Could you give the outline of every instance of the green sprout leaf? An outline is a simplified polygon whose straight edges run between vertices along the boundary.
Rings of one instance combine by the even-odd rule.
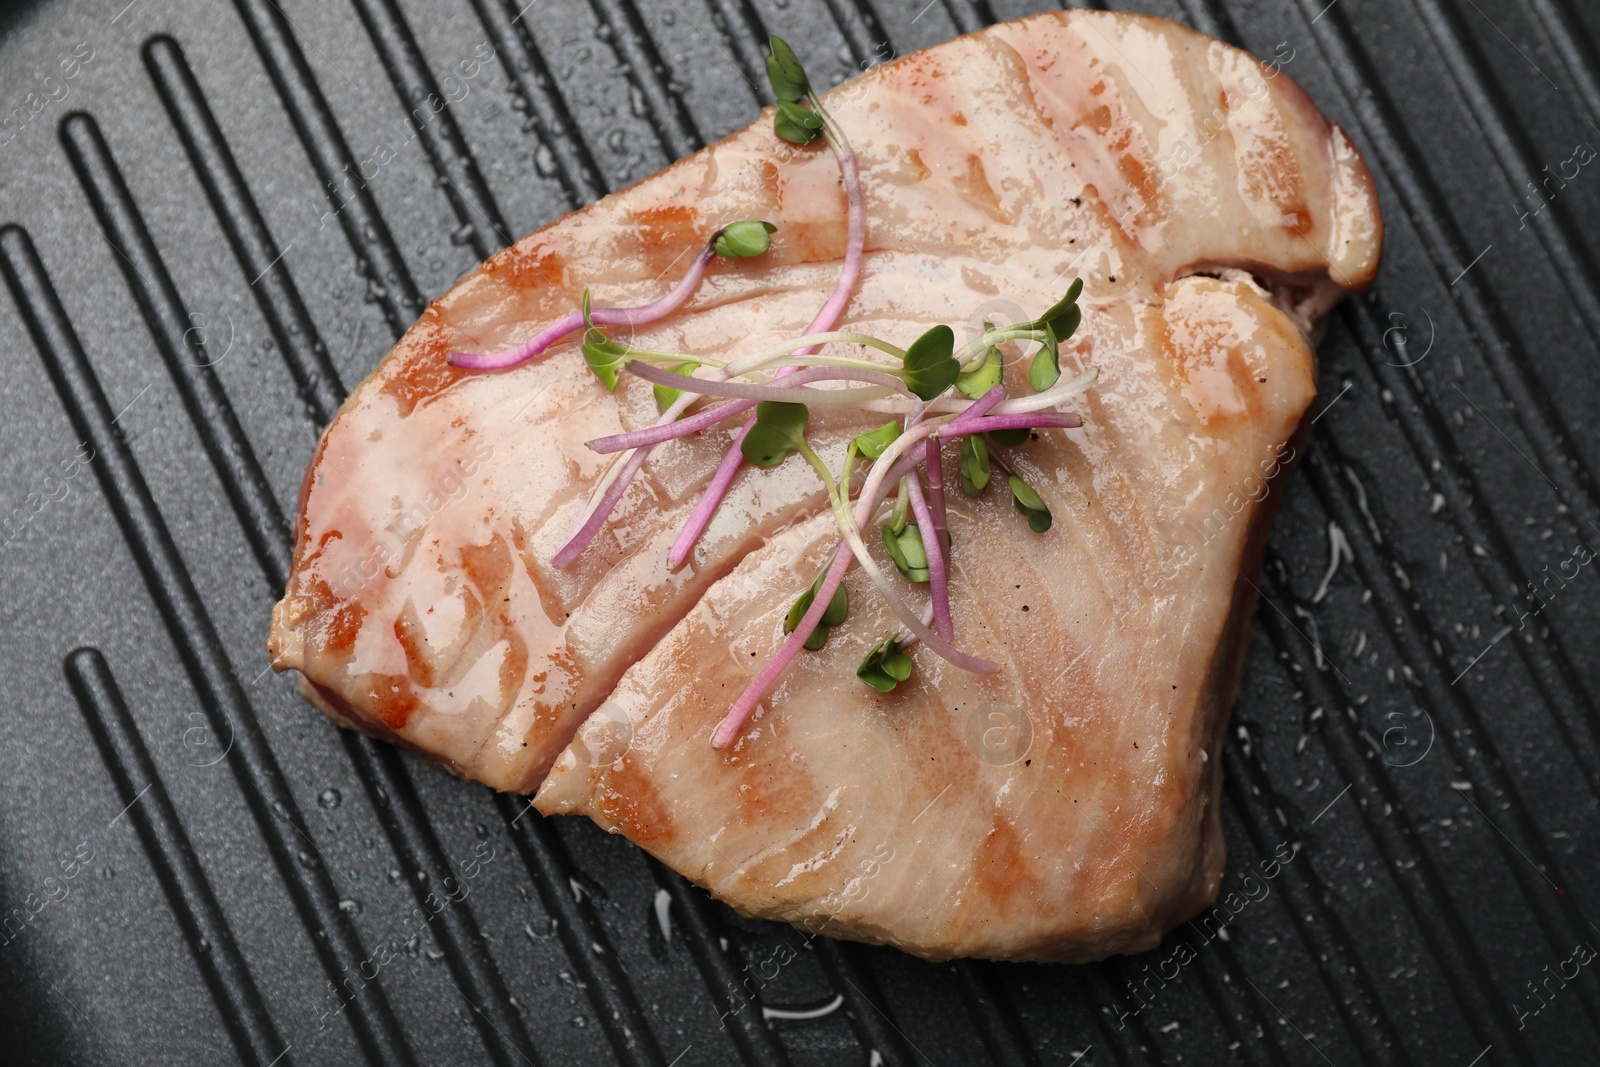
[[[842,624],[848,613],[848,594],[842,583],[834,593],[818,624],[803,646],[806,650],[817,651],[824,647],[828,639],[830,627]],[[821,585],[824,576],[819,574],[791,607],[785,619],[784,630],[786,634],[794,632],[812,605]]]
[[[784,633],[791,633],[796,629],[806,613],[810,608],[820,588],[824,576],[819,574],[792,606],[785,620]],[[845,619],[848,613],[848,594],[842,583],[836,590],[823,614],[821,621],[822,626],[839,626]]]
[[[582,310],[586,328],[581,348],[586,364],[608,390],[614,392],[618,382],[618,372],[627,358],[628,350],[626,346],[610,339],[592,323],[590,308],[590,292],[585,290],[582,303]]]
[[[960,376],[960,363],[954,359],[954,334],[948,325],[937,325],[925,332],[907,349],[904,361],[907,385],[914,394],[924,401],[931,401],[946,391]]]
[[[1082,278],[1076,279],[1063,298],[1054,305],[1035,321],[1041,325],[1047,325],[1052,328],[1058,341],[1064,341],[1072,336],[1081,320],[1081,311],[1076,305],[1083,288]]]
[[[725,228],[714,243],[716,253],[725,258],[744,258],[762,255],[769,249],[771,241],[770,235],[778,228],[769,222],[750,220],[733,223]]]
[[[900,435],[901,430],[898,423],[890,421],[877,429],[857,436],[854,440],[854,444],[860,453],[874,460],[878,459],[883,453]]]
[[[897,537],[903,532],[907,525],[910,516],[909,499],[903,487],[891,516],[890,526],[893,534]]]
[[[823,614],[821,621],[824,626],[837,626],[844,622],[848,614],[849,605],[847,592],[845,586],[841,583],[835,592]],[[821,583],[821,575],[816,582],[819,587]]]
[[[1017,510],[1026,516],[1029,527],[1036,533],[1044,533],[1050,529],[1053,521],[1050,511],[1036,491],[1019,477],[1013,475],[1009,479],[1009,484]]]
[[[658,411],[664,413],[682,395],[682,391],[671,387],[657,384],[653,386],[653,394]],[[674,374],[686,377],[692,377],[695,369],[700,365],[695,362],[689,361],[675,364],[664,368]]]
[[[822,136],[823,121],[820,115],[795,103],[780,99],[778,103],[778,111],[774,121],[775,132],[780,138],[798,145],[808,144]]]
[[[1017,428],[1015,429],[991,431],[985,435],[989,444],[1006,447],[1015,447],[1027,441],[1032,433],[1028,428]]]
[[[783,629],[786,634],[794,632],[813,602],[817,591],[817,584],[814,580],[792,605],[785,619]]]
[[[960,452],[959,465],[963,488],[968,495],[977,497],[982,494],[990,481],[991,470],[987,446],[979,435],[968,435],[963,440]]]
[[[741,451],[747,460],[759,467],[770,468],[780,465],[788,456],[803,447],[809,411],[804,404],[767,401],[757,405],[757,422],[746,435],[741,446]]]
[[[901,650],[898,637],[893,637],[886,641],[875,644],[868,652],[857,670],[858,678],[873,689],[886,693],[893,691],[899,683],[907,680],[911,676],[913,665],[911,657]]]
[[[1075,305],[1065,313],[1050,320],[1046,324],[1053,332],[1058,342],[1067,340],[1073,336],[1081,322],[1082,314],[1080,306]]]
[[[902,575],[914,583],[926,583],[931,579],[926,552],[920,531],[915,523],[908,523],[896,532],[893,523],[886,523],[882,528],[882,538],[886,552]]]
[[[774,35],[769,37],[770,53],[766,60],[766,67],[770,83],[777,99],[782,102],[797,102],[810,92],[809,82],[802,65],[791,48],[786,42]]]
[[[614,392],[617,386],[619,369],[626,360],[626,348],[619,343],[609,340],[599,329],[591,327],[585,333],[582,350],[587,365],[608,389]]]
[[[1042,348],[1034,357],[1030,366],[1029,377],[1030,386],[1037,392],[1042,392],[1055,384],[1061,376],[1059,365],[1059,349],[1054,327],[1047,322],[1044,327],[1046,338]]]
[[[960,374],[956,382],[957,388],[970,399],[977,400],[1002,382],[1003,374],[1003,356],[998,348],[991,345],[987,350],[985,360],[971,371]]]

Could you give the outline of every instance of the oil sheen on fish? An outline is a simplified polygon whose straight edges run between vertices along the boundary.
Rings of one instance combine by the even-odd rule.
[[[1242,665],[1263,541],[1317,390],[1309,335],[1329,306],[1373,281],[1383,232],[1372,180],[1350,142],[1285,74],[1168,20],[1075,10],[1011,21],[881,66],[824,96],[857,150],[869,213],[865,268],[844,324],[904,345],[938,322],[964,331],[1037,315],[1082,276],[1082,326],[1062,351],[1063,374],[1099,367],[1077,430],[1039,435],[1013,459],[1055,513],[1053,529],[1035,535],[1003,494],[951,495],[953,617],[960,646],[1003,665],[996,676],[967,675],[918,648],[914,680],[882,695],[857,681],[855,664],[894,625],[856,569],[847,577],[852,612],[824,649],[794,662],[733,748],[713,751],[710,731],[781,641],[783,616],[838,539],[816,476],[797,458],[773,471],[744,471],[687,567],[670,574],[666,552],[738,424],[658,447],[601,538],[566,571],[550,563],[609,463],[582,442],[655,421],[651,387],[627,375],[613,396],[587,371],[574,337],[540,360],[493,375],[450,368],[447,353],[512,346],[578,306],[586,287],[600,304],[638,304],[658,297],[711,232],[734,219],[768,219],[779,227],[766,256],[716,264],[684,310],[620,340],[723,359],[800,333],[833,283],[845,245],[846,204],[830,154],[776,139],[770,117],[532,235],[491,259],[432,306],[347,402],[317,448],[302,494],[293,573],[269,638],[275,665],[300,671],[307,695],[337,721],[410,746],[499,789],[532,792],[544,813],[583,814],[634,841],[743,912],[925,955],[1078,961],[1146,948],[1215,898],[1225,855],[1218,816],[1220,745]],[[815,411],[810,438],[830,463],[865,425],[855,413]],[[1026,365],[1017,352],[1007,383],[1025,393]]]

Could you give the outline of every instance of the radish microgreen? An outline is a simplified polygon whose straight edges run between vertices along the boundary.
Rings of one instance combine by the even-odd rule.
[[[725,227],[712,243],[717,254],[728,259],[748,258],[762,255],[770,248],[771,236],[778,228],[771,223],[764,221],[740,221]]]
[[[665,413],[679,397],[683,395],[683,390],[660,384],[656,384],[652,387],[654,399],[659,412]],[[671,373],[686,377],[692,377],[695,370],[700,364],[694,361],[683,361],[663,368]]]
[[[791,48],[783,39],[773,35],[768,37],[770,52],[765,61],[769,81],[777,99],[784,102],[798,102],[811,92],[810,84],[802,65]]]
[[[856,672],[863,683],[885,694],[912,676],[915,643],[965,671],[993,674],[1000,666],[954,647],[942,444],[959,437],[958,466],[964,491],[975,497],[987,490],[996,464],[1005,473],[1014,504],[1034,532],[1045,533],[1053,524],[1049,506],[994,446],[1019,447],[1040,430],[1080,427],[1081,419],[1057,409],[1095,381],[1093,369],[1062,382],[1059,348],[1081,324],[1080,279],[1038,319],[1004,327],[984,323],[983,336],[957,349],[951,327],[934,324],[903,349],[884,339],[836,328],[860,278],[866,234],[866,212],[856,157],[839,125],[823,106],[792,48],[774,36],[765,66],[777,101],[775,134],[797,145],[825,139],[836,158],[846,202],[846,250],[836,285],[803,334],[730,360],[636,348],[607,336],[606,327],[648,325],[678,311],[697,289],[711,260],[757,257],[768,251],[777,226],[757,219],[732,223],[712,234],[681,281],[654,303],[627,308],[593,308],[586,289],[580,307],[511,351],[492,354],[450,353],[451,364],[480,371],[516,366],[581,328],[580,354],[605,388],[615,392],[623,369],[650,382],[660,417],[654,425],[589,441],[602,454],[622,453],[620,469],[597,490],[597,498],[551,561],[557,568],[569,566],[600,531],[654,447],[747,415],[745,423],[668,554],[669,568],[681,566],[745,461],[770,470],[798,452],[822,479],[840,538],[828,563],[785,612],[779,650],[748,684],[713,733],[713,746],[725,749],[800,650],[820,650],[848,617],[849,599],[842,582],[850,565],[858,566],[901,627],[869,649]],[[811,403],[895,416],[849,439],[837,477],[807,441]],[[1037,344],[1028,372],[1032,396],[1006,398],[1002,345],[1012,341]],[[861,532],[875,525],[893,569],[907,582],[928,587],[928,606],[921,613],[908,606],[897,582],[868,549]],[[860,346],[870,358],[838,353],[838,345]],[[860,479],[853,475],[858,458],[869,464]]]
[[[988,449],[982,436],[974,434],[966,437],[962,442],[960,450],[959,468],[963,489],[969,496],[981,496],[988,484],[991,476],[991,469]]]
[[[790,454],[808,449],[804,437],[809,415],[808,409],[802,404],[769,401],[758,404],[756,425],[745,436],[741,448],[745,459],[759,467],[768,468],[778,467]]]
[[[1041,348],[1035,355],[1031,363],[1029,373],[1029,383],[1035,392],[1042,392],[1055,384],[1060,379],[1058,339],[1051,325],[1047,323],[1044,328],[1045,340]]]
[[[582,302],[582,316],[586,327],[581,348],[586,363],[608,390],[614,392],[618,381],[618,373],[628,354],[627,347],[610,339],[593,324],[589,290],[585,289]]]
[[[1051,512],[1037,492],[1019,476],[1011,475],[1008,480],[1016,508],[1026,517],[1030,529],[1037,533],[1044,533],[1050,529],[1053,521]]]
[[[830,628],[841,625],[848,615],[848,593],[841,583],[834,592],[815,629],[803,646],[806,650],[816,651],[825,646]],[[783,629],[785,634],[793,633],[809,610],[826,575],[820,573],[795,602],[786,616]]]
[[[892,692],[898,684],[909,679],[913,669],[913,659],[902,649],[898,635],[872,646],[857,669],[857,677],[870,687],[884,693]]]
[[[780,100],[778,104],[778,112],[775,117],[775,133],[784,140],[799,145],[808,144],[823,136],[823,120],[819,114],[796,103]]]
[[[860,453],[873,460],[880,458],[884,451],[899,437],[901,430],[898,423],[890,421],[875,430],[863,433],[853,439],[853,444]]]
[[[894,531],[892,522],[882,525],[882,540],[886,552],[903,577],[914,583],[927,583],[930,579],[928,559],[919,527],[914,523],[907,523],[898,531]]]
[[[992,345],[987,348],[985,360],[972,370],[962,371],[956,381],[956,387],[970,399],[977,400],[991,389],[1001,384],[1003,377],[1003,356],[998,348]]]
[[[949,326],[941,324],[933,327],[917,338],[906,351],[904,359],[905,379],[910,390],[924,401],[931,401],[947,390],[955,383],[961,372],[960,365],[953,357],[954,335]]]

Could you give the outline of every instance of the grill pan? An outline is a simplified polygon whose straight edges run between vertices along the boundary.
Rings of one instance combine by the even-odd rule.
[[[1032,0],[242,0],[47,0],[0,9],[0,353],[0,583],[0,1023],[6,1063],[743,1064],[1580,1064],[1600,1060],[1600,719],[1596,705],[1600,522],[1597,230],[1600,201],[1600,7],[1569,0],[1137,0],[1279,64],[1352,134],[1372,167],[1389,222],[1385,269],[1375,290],[1335,312],[1322,345],[1318,419],[1273,531],[1247,670],[1225,750],[1228,923],[1180,927],[1153,953],[1088,967],[926,962],[741,918],[636,849],[580,820],[556,820],[328,723],[266,666],[264,631],[287,572],[291,510],[317,431],[431,297],[513,238],[741,127],[768,98],[760,60],[768,31],[796,41],[818,83],[1033,9]]]

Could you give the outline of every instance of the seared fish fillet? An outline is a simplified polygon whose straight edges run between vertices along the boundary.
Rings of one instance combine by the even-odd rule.
[[[601,538],[566,572],[549,564],[609,462],[582,442],[655,421],[650,387],[628,375],[613,397],[588,373],[573,339],[540,361],[494,375],[451,369],[448,351],[508,348],[576,307],[586,286],[603,305],[655,299],[712,231],[736,219],[769,219],[780,228],[763,258],[719,263],[684,310],[632,337],[636,346],[725,357],[798,334],[832,285],[845,244],[845,202],[831,155],[777,140],[769,117],[626,190],[570,215],[498,254],[432,306],[346,404],[318,447],[303,492],[293,573],[268,642],[276,666],[300,671],[307,696],[340,722],[409,745],[501,790],[533,791],[542,812],[583,814],[628,837],[744,912],[925,955],[1080,961],[1147,948],[1214,898],[1224,858],[1217,808],[1221,740],[1238,681],[1275,489],[1317,392],[1309,332],[1337,299],[1372,282],[1383,231],[1371,180],[1355,149],[1291,81],[1245,54],[1164,19],[1071,10],[1005,23],[880,67],[824,97],[858,152],[869,215],[865,269],[844,324],[904,345],[934,324],[1029,319],[1083,276],[1082,327],[1062,352],[1063,374],[1100,367],[1078,431],[1041,433],[1013,459],[1056,514],[1051,531],[1035,536],[1002,493],[950,495],[957,644],[1004,665],[999,675],[971,676],[918,649],[913,681],[880,695],[853,676],[865,648],[894,629],[867,583],[850,573],[851,615],[822,652],[801,654],[731,750],[713,751],[710,731],[781,641],[783,615],[838,538],[814,475],[801,461],[742,474],[689,565],[669,574],[665,552],[738,425],[658,447]],[[811,439],[831,462],[862,419],[817,412]],[[1021,360],[1007,383],[1027,392]]]

